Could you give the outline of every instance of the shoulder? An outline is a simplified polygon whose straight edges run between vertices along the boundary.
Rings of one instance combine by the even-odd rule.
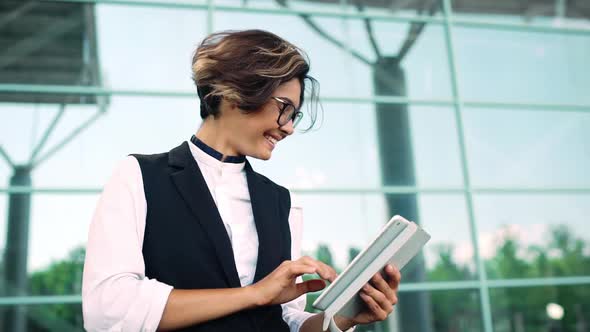
[[[126,183],[128,184],[133,182],[140,176],[141,172],[139,165],[138,160],[132,156],[128,156],[118,162],[113,171],[107,184],[118,183]]]
[[[142,165],[148,165],[161,163],[163,161],[168,161],[169,152],[163,152],[165,153],[147,154],[130,154],[129,157],[130,158],[136,159],[139,164]]]
[[[182,166],[186,164],[185,159],[187,158],[185,155],[189,154],[187,146],[186,149],[188,151],[183,151],[183,143],[181,145],[167,152],[156,153],[152,154],[142,154],[136,153],[128,155],[132,158],[136,159],[141,169],[142,173],[150,174],[156,172],[158,173],[167,170],[170,166],[174,167],[178,166]]]

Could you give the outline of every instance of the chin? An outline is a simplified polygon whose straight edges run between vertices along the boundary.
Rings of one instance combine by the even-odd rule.
[[[271,157],[271,153],[269,152],[270,153],[265,153],[260,155],[258,158],[258,159],[265,160],[269,160]]]
[[[261,151],[255,155],[251,156],[253,157],[262,160],[268,160],[271,158],[272,154],[272,152],[267,150],[263,150],[265,151]]]

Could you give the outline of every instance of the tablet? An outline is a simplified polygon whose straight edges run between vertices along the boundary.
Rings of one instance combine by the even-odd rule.
[[[397,214],[386,224],[376,238],[361,252],[355,258],[336,279],[333,283],[326,288],[313,304],[313,307],[324,311],[324,330],[326,330],[330,319],[336,314],[352,318],[364,308],[364,301],[357,294],[376,272],[382,271],[386,264],[393,264],[400,270],[417,254],[430,238],[430,235],[415,223],[407,220]]]

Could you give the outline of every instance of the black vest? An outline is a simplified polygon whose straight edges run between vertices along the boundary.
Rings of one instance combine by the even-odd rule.
[[[133,155],[139,162],[142,174],[147,207],[146,225],[142,251],[145,264],[146,276],[168,284],[178,289],[208,289],[241,287],[235,264],[231,243],[216,206],[202,174],[190,151],[189,144],[185,142],[167,153],[152,155]],[[245,169],[259,243],[258,256],[254,282],[258,281],[274,270],[282,261],[291,259],[291,239],[288,221],[290,206],[290,196],[287,190],[252,170],[247,160]],[[288,332],[289,328],[282,318],[282,310],[280,304],[243,311],[225,317],[186,328],[180,331],[219,332],[228,331],[284,331]]]

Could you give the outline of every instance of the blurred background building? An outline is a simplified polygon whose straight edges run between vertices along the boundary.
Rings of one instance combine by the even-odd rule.
[[[198,99],[190,77],[191,54],[205,35],[219,30],[259,28],[272,31],[304,49],[311,59],[312,73],[321,83],[323,114],[320,129],[297,134],[282,143],[269,162],[254,161],[254,168],[296,193],[294,203],[304,207],[303,251],[342,270],[393,214],[401,214],[422,224],[434,237],[421,254],[405,269],[398,308],[387,322],[360,327],[357,331],[507,331],[590,331],[590,2],[586,0],[296,0],[170,0],[45,0],[0,2],[0,331],[82,331],[81,278],[87,232],[96,201],[114,166],[128,154],[165,152],[190,137],[200,124]]]

